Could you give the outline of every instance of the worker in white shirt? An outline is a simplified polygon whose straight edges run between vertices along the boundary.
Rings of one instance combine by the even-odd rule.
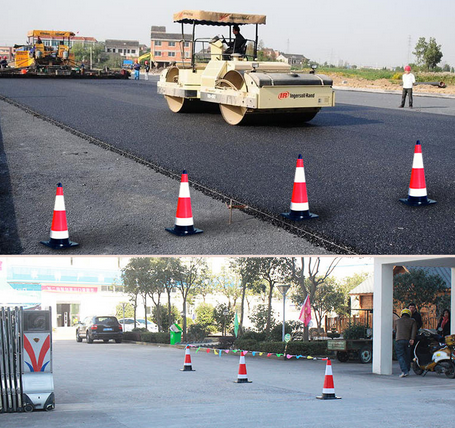
[[[406,96],[409,95],[409,107],[413,109],[413,86],[416,82],[415,77],[413,73],[411,73],[411,68],[408,64],[404,69],[405,72],[402,77],[403,85],[401,105],[400,104],[399,108],[403,108],[405,105]]]

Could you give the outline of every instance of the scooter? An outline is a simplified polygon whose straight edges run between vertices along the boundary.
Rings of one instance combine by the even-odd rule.
[[[440,374],[445,374],[448,378],[455,379],[455,359],[454,355],[455,335],[445,337],[445,343],[440,343],[441,336],[423,328],[416,337],[416,345],[414,349],[414,359],[412,364],[412,368],[416,375],[421,375],[425,376],[428,372],[434,372]]]

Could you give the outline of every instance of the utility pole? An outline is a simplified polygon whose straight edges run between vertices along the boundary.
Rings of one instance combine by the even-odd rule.
[[[408,54],[407,61],[408,65],[410,63],[411,47],[411,35],[409,35],[408,38]]]

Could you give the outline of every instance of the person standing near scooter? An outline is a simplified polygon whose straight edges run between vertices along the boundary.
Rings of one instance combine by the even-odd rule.
[[[411,312],[408,308],[401,311],[401,318],[394,321],[395,341],[395,349],[397,358],[402,372],[399,377],[407,377],[409,374],[411,363],[410,348],[408,347],[413,345],[417,331],[417,325],[415,320],[411,316]]]
[[[410,302],[412,303],[409,303],[408,308],[411,312],[411,318],[415,319],[415,320],[417,324],[417,329],[418,331],[421,327],[422,328],[423,323],[421,315],[417,310],[416,305],[414,302]]]
[[[445,336],[450,335],[450,312],[448,309],[444,309],[443,314],[440,319],[437,326],[437,332],[441,337],[442,341],[443,341]]]

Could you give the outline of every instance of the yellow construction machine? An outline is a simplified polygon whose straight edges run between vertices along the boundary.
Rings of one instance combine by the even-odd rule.
[[[75,36],[75,33],[67,31],[32,30],[28,34],[28,40],[26,45],[15,45],[16,50],[15,59],[15,68],[31,68],[41,72],[53,72],[57,70],[62,72],[71,70],[75,65],[74,55],[70,50],[70,39]],[[51,41],[51,44],[44,44],[42,40]]]

